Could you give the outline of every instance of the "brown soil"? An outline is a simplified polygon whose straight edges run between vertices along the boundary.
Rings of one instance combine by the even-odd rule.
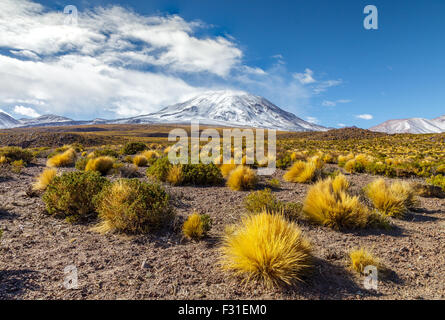
[[[394,220],[395,227],[391,231],[377,230],[366,230],[354,232],[339,232],[301,222],[302,230],[312,243],[316,258],[313,272],[305,278],[305,282],[293,288],[267,290],[259,286],[240,286],[239,281],[222,272],[218,266],[220,238],[226,225],[237,221],[243,213],[243,199],[249,193],[232,191],[223,186],[206,188],[165,186],[173,196],[179,219],[178,224],[194,209],[211,215],[214,222],[209,238],[199,242],[193,242],[182,239],[177,230],[148,236],[100,235],[89,230],[95,223],[74,225],[47,215],[40,197],[35,197],[27,191],[35,176],[43,169],[44,163],[42,158],[37,165],[25,168],[20,175],[12,173],[0,179],[0,228],[4,230],[0,245],[0,299],[445,299],[445,199],[421,198],[420,208],[403,220]],[[347,252],[351,249],[360,246],[369,247],[380,258],[391,271],[381,276],[377,292],[365,290],[362,277],[349,270]],[[273,191],[279,199],[289,201],[303,201],[308,185],[281,182],[281,189]],[[64,267],[75,264],[79,273],[79,289],[69,291],[63,287]],[[375,177],[364,174],[348,176],[357,192]],[[274,177],[281,179],[283,171],[277,171]]]

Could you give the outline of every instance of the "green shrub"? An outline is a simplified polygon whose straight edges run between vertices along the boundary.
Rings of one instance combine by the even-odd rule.
[[[244,204],[247,210],[252,213],[259,213],[265,210],[269,212],[280,212],[283,207],[283,203],[276,199],[275,195],[272,193],[270,189],[266,188],[266,189],[253,192],[246,196],[244,200]]]
[[[432,178],[427,179],[427,182],[432,185],[435,186],[441,187],[444,192],[445,192],[445,176],[441,175],[438,175],[434,176],[430,177]]]
[[[15,173],[19,174],[25,166],[25,164],[23,160],[18,160],[11,162],[12,170]]]
[[[101,222],[94,230],[104,233],[115,231],[133,234],[151,232],[156,230],[170,223],[174,217],[174,211],[169,202],[170,198],[163,188],[157,184],[152,184],[140,181],[137,179],[121,179],[105,186],[101,192],[93,199]]]
[[[217,166],[212,163],[208,164],[204,164],[200,163],[201,164],[190,164],[182,165],[182,184],[201,185],[217,185],[223,183],[223,178],[220,170]]]
[[[19,161],[22,160],[25,164],[30,162],[33,158],[33,153],[27,149],[23,149],[19,147],[3,147],[1,148],[0,149],[0,157],[4,156],[6,160],[6,162],[11,163],[15,161]]]
[[[146,172],[147,176],[156,178],[157,180],[165,182],[167,178],[168,174],[169,171],[172,166],[167,156],[163,158],[160,158],[155,161],[152,166],[148,168]]]
[[[84,171],[87,164],[89,160],[88,158],[84,157],[82,157],[77,160],[75,164],[75,168],[80,171]]]
[[[46,206],[48,213],[53,215],[67,218],[71,222],[79,221],[86,218],[90,215],[94,215],[94,211],[93,197],[99,193],[108,182],[97,172],[81,172],[77,171],[63,174],[54,178],[48,186],[42,198]]]
[[[126,144],[125,144],[121,151],[122,154],[127,155],[133,155],[138,153],[142,151],[147,149],[147,145],[145,143],[141,142],[130,142]]]
[[[119,156],[118,152],[112,149],[108,148],[104,148],[102,149],[98,149],[93,151],[93,154],[95,158],[105,156],[113,157],[114,158],[118,158]]]

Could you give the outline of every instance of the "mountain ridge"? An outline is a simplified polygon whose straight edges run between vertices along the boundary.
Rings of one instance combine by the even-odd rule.
[[[378,125],[369,128],[369,130],[378,132],[382,132],[391,134],[402,133],[412,133],[416,134],[435,133],[440,133],[445,132],[445,115],[433,119],[417,118],[396,119],[388,120]]]
[[[156,112],[138,116],[111,120],[99,119],[80,121],[54,115],[47,115],[31,119],[13,120],[18,121],[15,127],[26,127],[68,125],[103,124],[129,124],[133,123],[148,124],[164,124],[185,123],[198,119],[202,124],[241,127],[249,127],[275,129],[285,131],[325,131],[329,128],[308,122],[287,111],[283,110],[266,99],[243,91],[225,90],[206,92],[186,101],[165,107]],[[9,123],[11,128],[14,124]]]

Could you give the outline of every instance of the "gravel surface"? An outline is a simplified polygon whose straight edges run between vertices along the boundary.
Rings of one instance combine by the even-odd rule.
[[[4,230],[0,245],[0,299],[445,299],[445,199],[421,198],[420,208],[402,220],[394,220],[395,227],[389,231],[379,230],[368,230],[353,232],[339,232],[302,222],[301,227],[312,244],[316,258],[313,272],[305,278],[305,282],[295,287],[282,289],[266,289],[259,285],[240,286],[239,281],[220,271],[218,264],[220,239],[226,225],[237,221],[244,212],[243,201],[248,192],[234,192],[225,187],[166,187],[173,197],[178,216],[178,225],[193,209],[211,215],[214,225],[208,238],[199,242],[193,242],[183,239],[178,231],[171,231],[149,236],[101,235],[90,230],[94,223],[73,225],[47,215],[41,198],[27,192],[35,176],[43,170],[44,162],[42,158],[36,165],[24,169],[21,174],[8,173],[9,177],[0,178],[0,228]],[[363,277],[348,270],[348,251],[359,246],[369,247],[391,271],[379,277],[378,291],[367,291],[363,285]],[[287,201],[302,201],[309,185],[282,182],[283,171],[278,170],[274,176],[282,181],[280,189],[273,191],[279,199]],[[64,268],[70,265],[76,265],[78,272],[79,289],[64,289],[63,282],[65,277]],[[357,192],[375,177],[367,174],[347,175]],[[264,187],[266,178],[261,178]]]

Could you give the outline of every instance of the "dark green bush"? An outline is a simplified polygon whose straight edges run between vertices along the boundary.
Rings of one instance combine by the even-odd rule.
[[[141,142],[129,142],[122,148],[121,153],[125,155],[133,155],[138,153],[142,151],[147,149],[147,145],[145,143]]]
[[[101,177],[100,173],[96,172],[78,172],[73,172],[65,173],[60,176],[55,177],[49,185],[42,198],[46,206],[48,213],[57,216],[64,217],[73,222],[81,220],[86,218],[94,213],[93,197],[99,193],[108,182],[105,178]]]
[[[84,171],[87,163],[89,159],[85,157],[82,157],[77,160],[75,164],[75,168],[80,171]]]
[[[183,177],[182,184],[201,185],[201,186],[210,185],[217,185],[221,184],[224,180],[220,170],[217,166],[212,163],[208,164],[201,164],[190,164],[182,165],[182,171]]]
[[[160,158],[155,161],[152,166],[151,166],[146,170],[147,176],[156,178],[157,180],[165,182],[166,181],[168,172],[172,165],[169,160],[168,157],[163,157],[165,158]]]
[[[100,149],[94,150],[93,154],[95,158],[103,156],[109,156],[114,158],[118,158],[119,156],[118,152],[112,149],[108,148],[103,148],[105,149]]]
[[[266,189],[253,192],[246,196],[244,203],[247,210],[252,213],[259,213],[264,210],[276,212],[280,212],[283,208],[283,203],[276,199],[275,195],[271,191],[271,189],[266,188]]]
[[[7,162],[10,163],[21,160],[26,164],[30,162],[33,158],[33,153],[27,149],[23,149],[19,147],[3,147],[1,148],[0,149],[0,157],[3,156],[5,157]]]

